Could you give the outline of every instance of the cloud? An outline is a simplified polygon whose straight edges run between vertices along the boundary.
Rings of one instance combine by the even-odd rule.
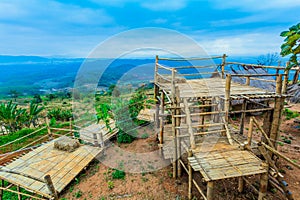
[[[265,32],[261,31],[263,32],[238,34],[230,36],[222,36],[206,38],[206,39],[201,38],[195,39],[198,41],[199,45],[203,47],[210,55],[212,54],[216,55],[216,54],[220,55],[224,53],[231,55],[251,55],[249,56],[264,54],[272,52],[280,52],[280,46],[282,42],[282,38],[276,34],[269,32]]]
[[[143,3],[141,3],[141,6],[148,9],[155,11],[174,11],[179,10],[185,7],[187,3],[187,1],[185,0],[156,0],[154,1],[143,1]]]
[[[212,2],[215,7],[221,9],[235,8],[240,9],[244,11],[257,11],[264,10],[281,9],[285,9],[294,8],[300,6],[300,1],[290,0],[252,0],[234,1],[213,0],[208,2]]]

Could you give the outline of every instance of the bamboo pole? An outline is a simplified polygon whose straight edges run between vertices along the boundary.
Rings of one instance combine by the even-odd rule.
[[[3,200],[3,191],[2,187],[4,187],[4,180],[0,179],[0,200]]]
[[[49,141],[53,139],[53,138],[50,127],[49,122],[49,121],[48,117],[45,118],[47,129],[49,140]]]
[[[267,192],[268,182],[268,172],[266,173],[261,174],[260,181],[260,186],[258,200],[264,200]]]
[[[221,67],[222,68],[221,71],[222,75],[221,73],[222,76],[221,77],[223,80],[225,77],[225,70],[226,58],[226,54],[223,54],[222,58],[222,62]]]
[[[283,104],[283,98],[281,95],[282,89],[282,74],[281,74],[277,77],[276,84],[276,94],[279,95],[280,95],[280,97],[275,97],[274,109],[273,116],[272,124],[271,125],[270,138],[273,143],[276,149],[277,147],[277,142],[279,135],[279,130],[281,121],[281,117]]]
[[[288,61],[286,64],[286,68],[284,72],[284,78],[282,88],[282,93],[285,94],[287,93],[287,87],[288,83],[289,73],[290,70],[288,69],[289,63]]]
[[[243,112],[241,115],[240,124],[240,128],[239,133],[242,135],[244,131],[244,123],[246,115],[246,112]],[[246,111],[247,107],[247,103],[245,98],[243,101],[242,108],[243,111]]]
[[[298,65],[298,70],[296,70],[294,75],[292,84],[296,84],[298,81],[300,68]]]
[[[267,149],[278,156],[282,158],[291,164],[299,169],[300,169],[300,165],[297,164],[287,157],[279,152],[275,149],[274,149],[268,145],[263,142],[261,142],[262,145],[266,147],[266,149]]]
[[[94,144],[97,148],[99,145],[97,135],[96,133],[93,133]]]
[[[22,200],[22,197],[20,193],[20,188],[21,187],[17,186],[18,198],[18,200]]]
[[[207,200],[214,200],[214,182],[213,181],[209,181],[207,184]]]
[[[269,138],[268,136],[263,129],[259,124],[255,117],[253,117],[253,121],[254,123],[261,132],[266,140],[267,140],[268,144],[273,148],[275,148],[273,144]]]
[[[177,172],[179,177],[180,177],[182,173],[182,169],[181,165],[179,161],[181,156],[181,138],[177,136],[179,136],[180,131],[179,129],[175,129],[176,133],[177,141],[177,159],[178,157],[177,164],[178,170]],[[176,86],[175,90],[175,94],[176,106],[179,107],[180,105],[180,92],[178,86]],[[175,121],[175,127],[180,126],[181,118],[176,118]],[[177,108],[175,111],[177,115],[180,114],[180,109]]]
[[[252,190],[258,194],[259,192],[248,180],[244,177],[242,177],[246,184],[247,183],[252,189]]]
[[[159,134],[160,140],[159,138],[160,144],[163,144],[164,140],[163,142],[164,127],[164,116],[161,117],[160,126],[160,136]],[[162,116],[164,114],[165,104],[165,94],[162,90],[161,95],[161,112]]]
[[[254,122],[253,117],[251,117],[250,120],[248,134],[246,148],[249,150],[251,150],[252,137],[253,131],[253,120]]]
[[[231,80],[231,75],[229,74],[227,74],[226,77],[225,93],[225,101],[224,106],[225,116],[225,120],[227,124],[228,122],[229,117],[230,103],[230,96]]]
[[[192,184],[193,174],[193,170],[190,163],[188,161],[188,199],[191,200],[192,198],[192,190],[193,182]],[[188,157],[192,157],[193,155],[192,150],[189,150],[188,153]]]
[[[243,177],[238,177],[238,190],[241,194],[243,192],[244,188],[245,181],[244,181]]]
[[[244,84],[249,85],[250,85],[250,77],[246,77],[246,83]]]
[[[188,131],[190,139],[190,144],[192,149],[195,149],[196,147],[194,135],[192,127],[191,119],[190,115],[190,111],[188,107],[188,103],[186,99],[184,99],[185,110],[186,116],[186,122],[188,126]]]
[[[47,187],[49,190],[52,196],[53,196],[55,200],[58,200],[58,195],[56,190],[55,189],[51,178],[50,175],[46,175],[44,178],[44,179],[46,183]]]
[[[29,197],[33,199],[40,200],[45,200],[45,198],[39,198],[39,197],[24,193],[9,189],[8,189],[1,187],[0,186],[0,190],[4,190],[12,193],[18,194],[19,193],[24,196]],[[7,199],[2,199],[5,200]]]

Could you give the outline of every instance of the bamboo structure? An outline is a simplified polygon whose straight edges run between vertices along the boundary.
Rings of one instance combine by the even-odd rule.
[[[5,162],[0,167],[0,200],[3,200],[3,191],[5,191],[17,194],[18,198],[27,197],[34,199],[58,199],[59,194],[93,159],[103,151],[105,142],[115,135],[117,131],[113,130],[110,134],[102,130],[90,130],[86,128],[79,127],[79,128],[89,131],[90,136],[101,135],[103,136],[99,140],[94,138],[96,144],[90,143],[83,138],[78,137],[74,133],[81,131],[75,128],[79,126],[72,125],[71,118],[69,127],[65,128],[54,128],[49,125],[49,121],[46,117],[46,125],[27,135],[0,146],[0,148],[5,148],[15,143],[19,143],[19,141],[28,137],[38,136],[35,140],[25,145],[14,153],[18,153],[18,157]],[[86,143],[81,145],[73,152],[67,152],[55,149],[54,142],[62,136],[67,136],[77,140],[78,139]],[[5,159],[14,152],[11,152],[0,157],[0,161]],[[27,192],[22,192],[21,188],[25,189]],[[4,181],[10,185],[5,186]],[[15,190],[10,188],[16,186]],[[17,152],[26,152],[22,154]],[[50,137],[53,139],[49,141]]]
[[[159,146],[165,159],[170,159],[173,164],[173,177],[177,178],[181,173],[183,168],[188,174],[188,197],[192,200],[192,186],[196,187],[203,199],[212,200],[217,196],[214,187],[216,181],[229,178],[238,178],[238,191],[242,192],[246,186],[253,187],[245,177],[251,175],[260,175],[260,186],[258,198],[263,199],[266,194],[269,170],[269,164],[256,157],[252,152],[253,147],[257,146],[252,137],[254,124],[258,128],[272,149],[276,149],[276,142],[278,137],[281,114],[288,81],[289,71],[284,71],[284,67],[276,66],[264,66],[232,62],[227,62],[227,55],[208,58],[163,58],[156,56],[155,63],[154,86],[154,97],[157,101],[155,118],[158,130]],[[240,123],[236,132],[243,137],[245,126],[246,113],[265,112],[266,121],[273,125],[268,130],[259,126],[257,120],[252,116],[247,133],[248,137],[241,142],[233,133],[230,116],[234,114],[241,114]],[[250,74],[246,73],[234,74],[229,74],[225,68],[229,65],[237,65],[254,68],[276,69],[276,74]],[[252,86],[252,80],[276,84],[276,91],[269,91]],[[214,67],[220,69],[219,78],[205,76],[214,73],[210,71],[213,65],[208,65],[209,60],[219,61],[219,65]],[[200,174],[207,183],[206,193],[193,177],[196,172]],[[197,61],[195,66],[176,65],[172,66],[172,62]],[[242,101],[241,109],[233,110],[233,101]],[[235,78],[245,79],[244,84],[234,82]],[[269,106],[268,101],[275,101],[274,106]],[[198,64],[198,61],[206,61],[206,64]],[[187,162],[183,155],[188,152]],[[170,100],[168,104],[164,103],[166,99]],[[229,175],[223,171],[230,171]],[[253,103],[254,107],[247,106]],[[230,162],[226,159],[230,156]],[[176,163],[174,159],[179,159]]]

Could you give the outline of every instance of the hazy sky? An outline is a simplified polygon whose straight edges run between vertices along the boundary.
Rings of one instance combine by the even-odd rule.
[[[32,55],[82,57],[87,56],[92,49],[101,42],[117,33],[136,28],[151,27],[160,27],[175,30],[187,35],[193,39],[210,54],[218,54],[227,53],[231,55],[256,55],[279,51],[282,39],[279,35],[281,31],[300,21],[300,0],[170,0],[51,0],[0,0],[0,54],[21,55]],[[141,39],[142,35],[133,39],[137,40]]]

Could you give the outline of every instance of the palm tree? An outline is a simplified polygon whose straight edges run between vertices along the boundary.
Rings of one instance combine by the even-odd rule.
[[[12,132],[19,130],[21,128],[26,117],[25,112],[26,114],[26,110],[17,107],[17,104],[13,104],[12,101],[11,101],[6,104],[2,103],[0,105],[0,122],[1,120],[5,128],[6,129]]]
[[[36,123],[38,119],[40,114],[44,109],[43,105],[42,107],[39,107],[39,105],[35,103],[32,101],[31,100],[29,107],[29,120],[28,118],[29,125],[29,127],[31,123],[34,127],[38,124]]]

